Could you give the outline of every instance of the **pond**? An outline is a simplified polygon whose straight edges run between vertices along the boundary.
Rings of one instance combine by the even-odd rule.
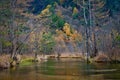
[[[0,71],[0,80],[120,80],[120,64],[101,63],[90,63],[88,64],[84,62],[82,62],[78,59],[62,59],[58,60],[54,59],[51,59],[45,62],[29,64],[30,65],[24,65],[16,67],[16,68],[4,70]]]

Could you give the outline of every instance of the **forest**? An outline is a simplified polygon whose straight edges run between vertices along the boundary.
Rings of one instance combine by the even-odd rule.
[[[120,0],[0,0],[0,80],[120,80],[120,22]]]
[[[120,0],[0,0],[0,69],[6,69],[17,66],[18,65],[31,63],[35,62],[40,62],[55,58],[55,59],[68,58],[73,59],[71,58],[76,58],[89,64],[90,63],[106,63],[106,62],[119,64],[120,62]],[[65,79],[68,80],[70,79]]]

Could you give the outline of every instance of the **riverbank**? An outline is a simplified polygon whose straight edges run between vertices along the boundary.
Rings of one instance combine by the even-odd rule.
[[[30,54],[18,55],[16,56],[16,60],[15,61],[10,58],[10,55],[4,54],[0,56],[0,69],[7,69],[11,67],[13,67],[17,65],[26,65],[36,62],[43,62],[48,60],[49,59],[54,58],[58,59],[67,58],[76,58],[80,60],[81,61],[85,61],[86,63],[86,57],[84,55],[76,53],[72,54],[66,53],[65,53],[58,55],[59,54],[45,55],[38,55],[35,60],[34,54]],[[95,62],[100,63],[104,63],[108,62],[113,63],[120,63],[120,62],[119,58],[115,60],[108,57],[107,55],[103,54],[98,54],[96,57],[92,58],[87,58],[89,59],[89,63]]]

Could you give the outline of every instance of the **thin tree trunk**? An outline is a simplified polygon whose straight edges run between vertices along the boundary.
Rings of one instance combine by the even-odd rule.
[[[0,54],[2,54],[3,53],[2,42],[0,42]]]
[[[89,52],[89,45],[90,47],[89,42],[89,37],[88,32],[88,28],[86,26],[86,32],[85,30],[86,36],[86,51],[87,63],[89,60],[89,55],[90,57]]]
[[[2,48],[2,42],[1,38],[2,40],[2,35],[0,35],[0,41],[1,39],[0,44],[0,53],[1,55],[3,51]]]
[[[96,34],[95,34],[95,30],[94,29],[96,27],[96,22],[95,22],[95,12],[92,10],[93,8],[90,7],[92,6],[91,0],[89,0],[89,17],[90,17],[90,29],[89,30],[90,30],[90,33],[89,33],[91,36],[90,36],[90,42],[91,42],[91,57],[95,57],[97,55],[98,52],[98,49],[97,49]],[[93,37],[93,40],[92,40],[92,37]],[[93,35],[93,36],[92,35]]]
[[[83,7],[84,17],[86,27],[85,31],[86,37],[86,54],[87,62],[89,62],[89,38],[88,27],[88,23],[86,15],[86,10],[85,6]],[[85,1],[83,0],[83,6],[85,3]]]
[[[93,32],[93,34],[94,42],[93,40],[94,45],[93,49],[93,53],[92,57],[95,57],[97,55],[98,51],[97,47],[96,38],[95,32]]]
[[[16,6],[15,5],[17,0],[13,0],[11,3],[12,10],[13,12],[12,18],[11,21],[12,19],[12,24],[10,28],[11,34],[12,49],[11,58],[13,58],[15,56],[16,52],[16,46],[17,48],[16,43],[17,42],[16,39],[15,32],[14,34],[15,28],[16,26],[14,22],[15,18],[15,10]]]

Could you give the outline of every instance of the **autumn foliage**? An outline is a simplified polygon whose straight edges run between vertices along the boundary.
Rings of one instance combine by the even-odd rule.
[[[77,32],[77,30],[72,29],[70,25],[71,24],[65,23],[62,30],[56,30],[56,32],[58,36],[57,36],[60,40],[69,41],[77,41],[75,40],[81,41],[82,39],[82,35],[81,34]]]

